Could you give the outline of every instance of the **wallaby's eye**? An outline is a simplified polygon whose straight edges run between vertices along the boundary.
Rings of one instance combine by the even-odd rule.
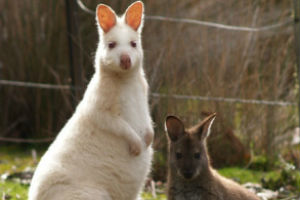
[[[177,152],[176,155],[176,159],[178,160],[182,158],[182,153]]]
[[[195,159],[200,159],[200,153],[195,153],[194,156]]]
[[[131,41],[130,43],[131,47],[135,48],[137,45],[135,41]]]
[[[108,45],[109,49],[111,49],[115,48],[116,44],[116,42],[109,42]]]

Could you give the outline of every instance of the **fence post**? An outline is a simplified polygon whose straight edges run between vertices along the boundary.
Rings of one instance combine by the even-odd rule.
[[[300,22],[299,24],[300,16],[300,0],[294,0],[294,22],[295,40],[296,58],[298,67],[296,68],[298,68],[297,73],[298,71],[298,87],[299,85],[298,92],[298,109],[299,125],[300,128]]]
[[[73,107],[75,107],[77,103],[77,101],[81,98],[82,94],[82,90],[76,89],[74,91],[74,88],[78,88],[83,87],[84,79],[82,58],[82,54],[81,41],[79,29],[78,12],[78,6],[76,2],[76,0],[65,0],[66,11],[67,27],[67,34],[68,40],[69,54],[70,74],[73,88],[71,92],[72,92],[72,98]]]

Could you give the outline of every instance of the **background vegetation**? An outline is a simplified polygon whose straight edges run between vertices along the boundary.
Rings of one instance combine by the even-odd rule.
[[[294,34],[292,26],[282,27],[273,31],[255,32],[231,31],[202,26],[151,20],[146,20],[143,35],[143,43],[145,54],[145,68],[151,91],[156,93],[193,95],[250,99],[278,100],[295,102],[299,98],[297,91],[299,86],[297,82]],[[183,100],[171,98],[159,98],[152,96],[150,103],[153,119],[156,125],[156,133],[154,145],[156,151],[153,174],[154,180],[165,180],[166,147],[167,143],[163,127],[165,117],[169,114],[179,115],[191,126],[210,112],[217,112],[218,116],[213,131],[210,148],[214,165],[218,167],[230,166],[259,167],[263,170],[275,169],[279,156],[299,168],[300,158],[299,144],[292,146],[291,141],[298,123],[297,109],[295,105],[285,107],[211,101]],[[0,0],[0,79],[67,85],[71,83],[65,1],[57,0],[48,1],[30,0],[15,1]],[[72,92],[67,90],[47,90],[6,86],[0,85],[0,137],[27,138],[54,138],[74,110]],[[268,0],[241,1],[235,0],[222,1],[218,0],[171,0],[154,1],[144,0],[147,15],[159,15],[180,18],[188,18],[234,25],[257,27],[282,22],[293,16],[292,1]],[[98,38],[94,17],[80,10],[78,10],[80,40],[77,41],[82,51],[84,85],[85,87],[93,73],[93,60]],[[119,13],[123,13],[131,0],[104,0],[100,2],[110,5]],[[84,2],[89,8],[95,8],[100,1],[86,0]],[[1,146],[8,144],[0,141]]]

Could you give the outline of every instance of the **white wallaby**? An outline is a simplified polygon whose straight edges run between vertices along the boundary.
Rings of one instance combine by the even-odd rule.
[[[122,17],[118,17],[109,6],[101,4],[97,6],[97,21],[100,39],[96,55],[95,66],[95,72],[89,84],[82,100],[77,107],[73,115],[58,135],[56,139],[42,158],[37,168],[32,181],[29,193],[29,200],[131,200],[140,199],[139,194],[143,187],[146,177],[150,170],[153,151],[151,145],[154,134],[148,104],[148,86],[143,69],[143,51],[141,41],[141,33],[143,25],[144,6],[142,2],[138,1],[130,5]]]

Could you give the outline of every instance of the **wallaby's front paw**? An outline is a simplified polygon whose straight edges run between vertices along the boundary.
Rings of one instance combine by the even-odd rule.
[[[142,148],[142,145],[140,140],[136,140],[138,141],[131,141],[129,145],[129,150],[130,154],[134,156],[138,156],[141,152]]]
[[[152,143],[154,135],[153,131],[148,130],[145,135],[144,138],[144,140],[147,148],[151,143]]]

